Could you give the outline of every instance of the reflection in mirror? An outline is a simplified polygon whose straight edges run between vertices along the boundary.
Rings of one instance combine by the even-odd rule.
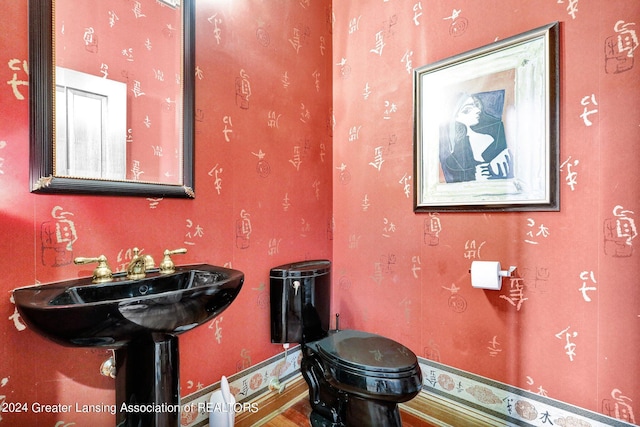
[[[126,180],[126,120],[127,114],[126,84],[61,67],[56,67],[56,97],[55,176],[81,177],[116,180]]]
[[[193,167],[194,5],[193,0],[138,0],[134,2],[55,0],[29,1],[30,37],[31,180],[33,192],[58,192],[97,193],[151,196],[193,197]]]

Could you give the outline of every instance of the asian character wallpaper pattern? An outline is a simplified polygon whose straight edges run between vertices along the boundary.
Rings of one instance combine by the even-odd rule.
[[[48,342],[25,327],[10,298],[13,287],[90,275],[91,268],[72,265],[73,257],[106,255],[113,270],[123,270],[136,246],[157,259],[164,249],[188,248],[175,262],[228,265],[245,273],[246,281],[238,299],[220,317],[180,337],[181,393],[187,395],[283,351],[269,341],[268,276],[270,267],[302,259],[327,258],[333,260],[333,312],[340,313],[341,326],[379,333],[402,342],[422,357],[637,425],[640,397],[639,359],[640,297],[636,284],[640,268],[636,222],[640,207],[639,138],[637,45],[640,5],[622,0],[507,1],[377,0],[355,1],[304,0],[196,0],[196,97],[195,200],[29,194],[28,43],[27,0],[18,0],[5,7],[2,16],[0,118],[0,224],[4,299],[1,310],[0,402],[107,404],[114,402],[113,381],[98,374],[99,365],[111,355],[107,350],[67,348]],[[560,212],[414,214],[412,69],[556,21],[560,21],[561,77]],[[114,424],[110,413],[1,413],[0,425]],[[471,289],[468,271],[472,260],[495,260],[518,267],[514,276],[504,280],[501,291]],[[120,19],[135,19],[138,1],[117,0]]]
[[[620,420],[638,424],[639,419],[627,405],[637,410],[640,381],[637,362],[640,294],[633,284],[639,269],[636,228],[640,183],[634,166],[640,158],[637,146],[624,148],[638,139],[639,114],[630,94],[640,91],[637,68],[630,66],[637,56],[639,7],[621,3],[549,2],[500,1],[494,2],[392,1],[334,2],[334,134],[334,311],[340,312],[341,326],[374,331],[408,344],[420,356],[613,417],[612,401],[620,403]],[[560,212],[412,214],[414,184],[412,156],[412,69],[554,22],[560,22]],[[501,291],[472,289],[468,270],[473,260],[495,260],[518,267],[513,277],[504,279]],[[503,409],[508,402],[499,402],[494,407]]]

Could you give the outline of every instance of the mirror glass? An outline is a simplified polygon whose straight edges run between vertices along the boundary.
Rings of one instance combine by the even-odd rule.
[[[193,197],[193,87],[194,5],[192,0],[141,0],[116,2],[108,0],[79,1],[73,0],[29,1],[30,37],[31,180],[33,192],[103,193],[121,195]]]

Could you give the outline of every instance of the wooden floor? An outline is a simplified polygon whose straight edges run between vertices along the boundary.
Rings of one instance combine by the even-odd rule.
[[[309,417],[311,410],[309,402],[307,398],[303,398],[295,403],[283,412],[265,423],[261,424],[262,426],[269,427],[310,427]],[[401,411],[401,415],[403,427],[435,427],[435,426],[408,413]]]

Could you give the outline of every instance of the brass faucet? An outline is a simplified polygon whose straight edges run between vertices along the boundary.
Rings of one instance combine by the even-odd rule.
[[[146,275],[146,262],[145,257],[141,256],[137,247],[133,247],[133,256],[127,268],[127,278],[133,280],[138,280],[144,278]]]
[[[113,280],[113,274],[107,263],[107,259],[103,254],[98,257],[89,258],[87,257],[78,257],[74,259],[74,263],[78,265],[92,263],[97,262],[98,265],[93,272],[92,283],[96,284],[101,283],[109,282]]]
[[[187,248],[179,248],[181,249],[169,250],[165,250],[163,255],[164,255],[163,259],[159,267],[159,272],[162,274],[170,274],[175,272],[175,265],[172,259],[171,260],[171,255],[179,254],[183,254],[187,253]]]
[[[133,247],[133,256],[126,269],[126,277],[131,280],[138,280],[146,277],[147,270],[155,269],[155,263],[153,259],[150,255],[141,255],[138,247]],[[109,282],[113,280],[113,273],[107,263],[107,259],[103,254],[98,257],[89,258],[87,257],[78,257],[73,260],[75,264],[99,263],[93,272],[92,283],[96,284]],[[165,250],[163,259],[159,266],[158,271],[162,274],[170,274],[175,272],[175,265],[170,255],[185,254],[188,250],[184,248],[172,250]]]
[[[149,255],[141,256],[138,248],[136,246],[133,250],[133,256],[127,268],[127,278],[133,280],[138,280],[144,278],[148,270],[156,267],[153,258]],[[165,250],[163,254],[164,256],[162,262],[160,263],[158,271],[162,274],[170,274],[175,272],[175,265],[170,255],[185,254],[188,250],[184,248],[179,249],[171,250]]]

